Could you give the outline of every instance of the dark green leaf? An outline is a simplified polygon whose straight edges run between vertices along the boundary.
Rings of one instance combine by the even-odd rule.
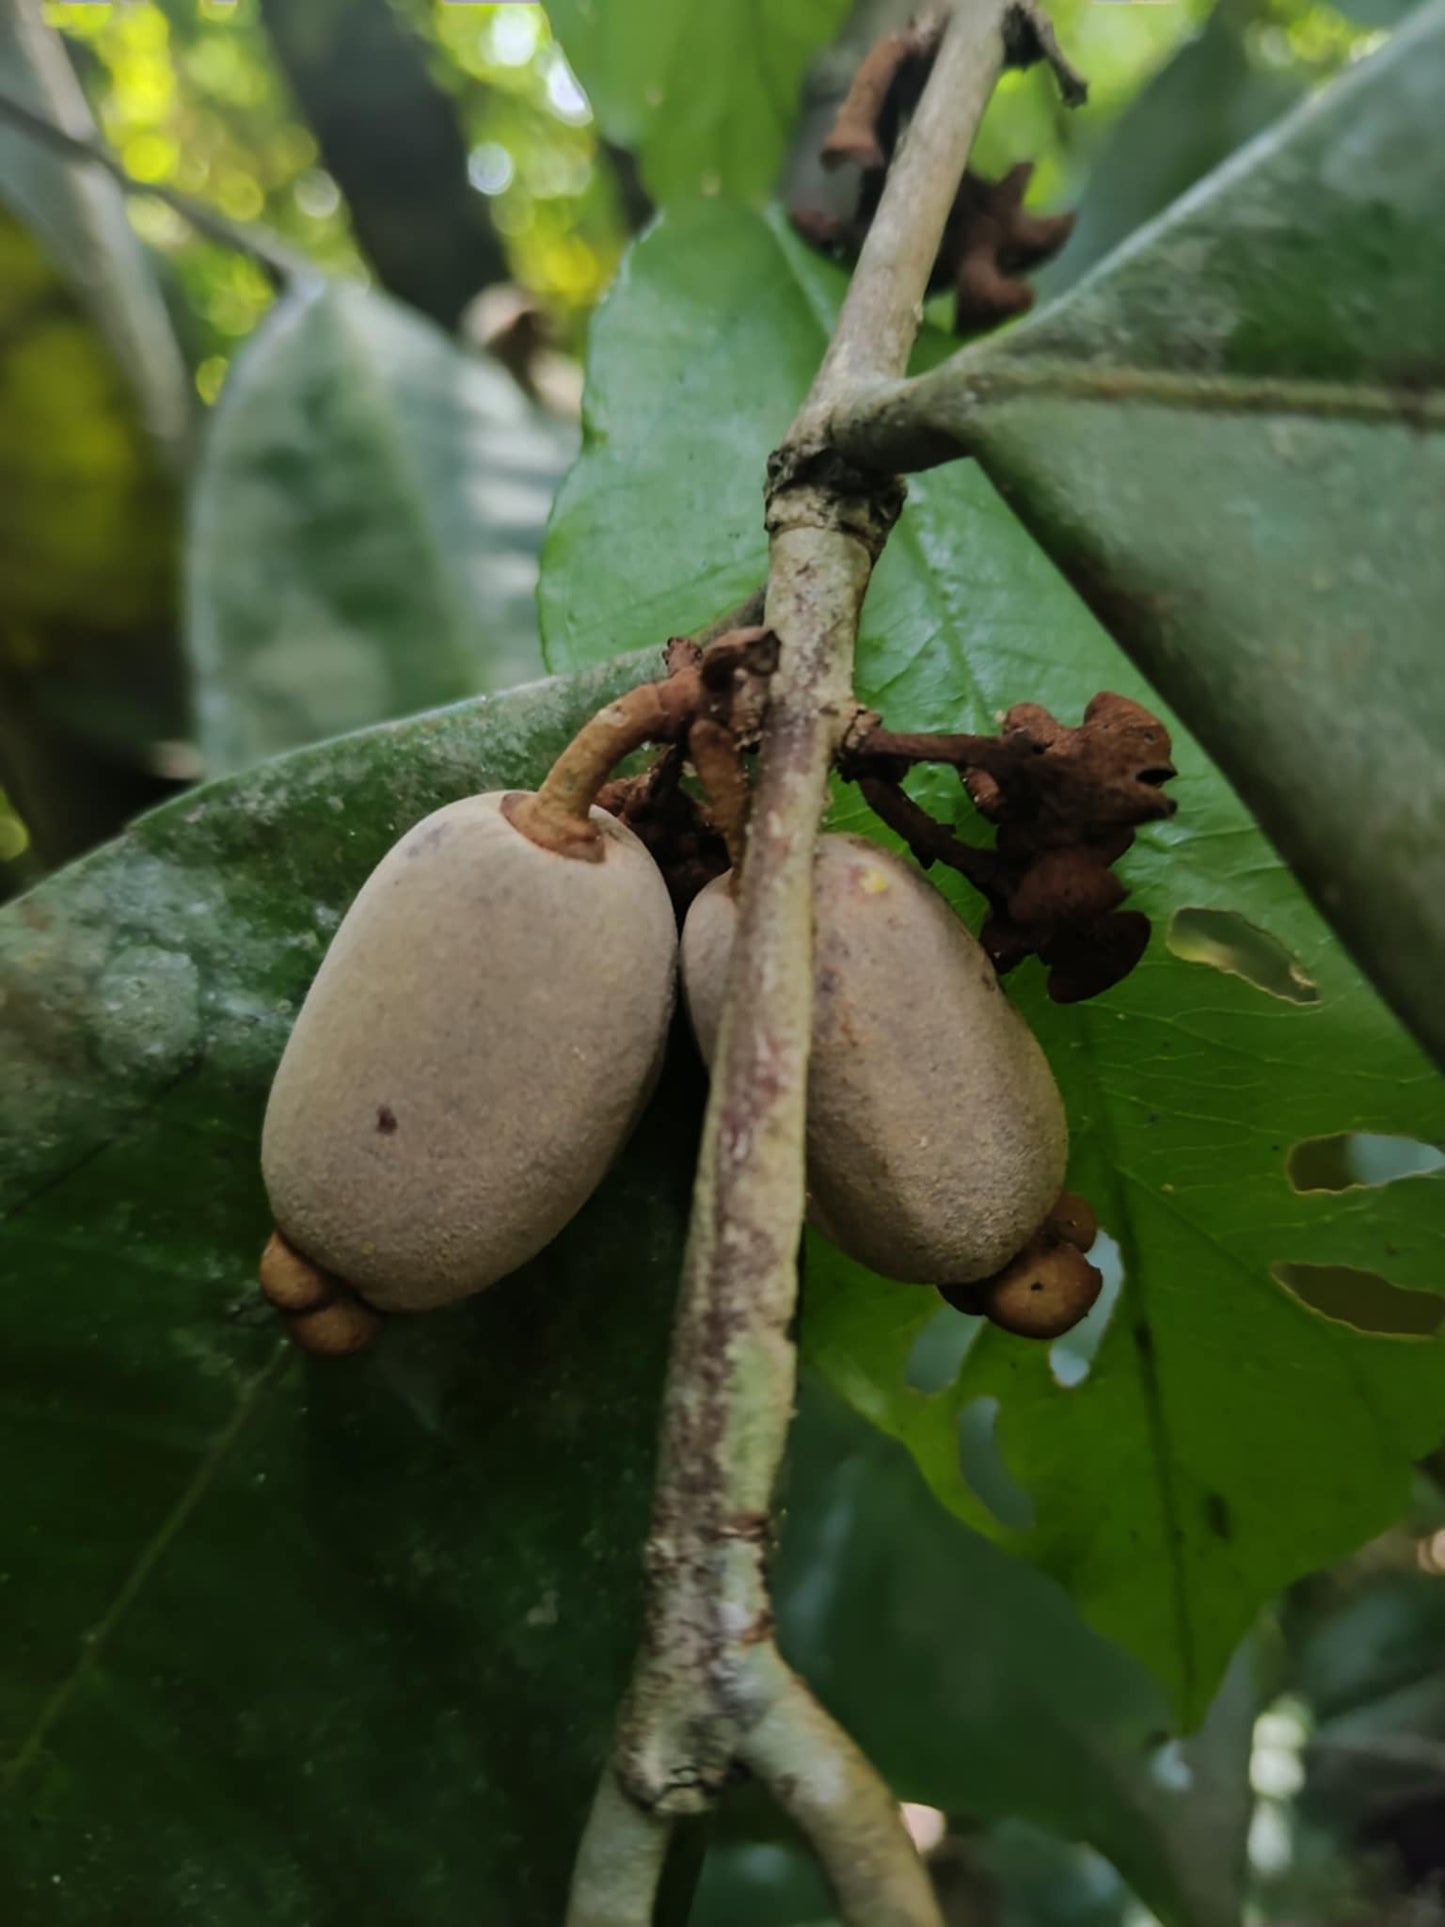
[[[720,1839],[710,1848],[688,1927],[735,1927],[743,1920],[751,1927],[838,1927],[821,1870],[800,1839]]]
[[[269,1078],[298,1000],[347,902],[398,832],[436,805],[472,790],[534,781],[583,716],[639,675],[635,665],[362,735],[192,794],[0,914],[0,1275],[4,1276],[0,1552],[7,1629],[0,1660],[0,1739],[8,1796],[0,1820],[0,1916],[33,1927],[147,1919],[178,1927],[477,1921],[556,1927],[573,1850],[632,1647],[660,1379],[699,1108],[684,1056],[617,1171],[543,1259],[474,1302],[422,1319],[393,1321],[364,1358],[310,1363],[283,1345],[251,1282],[267,1218],[256,1137]]]
[[[1251,61],[1245,42],[1243,8],[1218,4],[1205,24],[1124,109],[1088,175],[1075,227],[1061,256],[1038,275],[1035,286],[1050,293],[1069,285],[1136,228],[1162,210],[1244,142],[1293,105],[1304,89],[1304,76],[1295,69],[1270,69]]]
[[[121,188],[99,168],[79,166],[0,115],[0,198],[34,230],[49,256],[88,307],[135,394],[145,426],[173,464],[183,457],[193,408],[188,378],[159,289],[127,216]],[[97,140],[94,122],[58,35],[43,20],[40,0],[4,0],[0,7],[0,90],[81,140]]]
[[[1445,675],[1441,675],[1439,612],[1445,605],[1445,252],[1437,245],[1445,156],[1438,129],[1445,84],[1445,6],[1434,0],[1381,52],[1247,150],[1055,307],[929,378],[941,424],[982,369],[1019,370],[1031,393],[983,406],[969,442],[1022,518],[1216,757],[1347,944],[1418,1035],[1445,1056],[1445,757]]]
[[[728,0],[722,5],[677,5],[674,0],[550,0],[548,16],[609,140],[638,151],[646,186],[660,202],[700,191],[756,201],[773,189],[798,107],[799,91],[808,62],[842,23],[848,0]]]
[[[1182,730],[1176,736],[1178,819],[1142,836],[1122,872],[1156,929],[1145,963],[1108,997],[1066,1010],[1046,1003],[1033,965],[1010,988],[1043,1040],[1065,1093],[1075,1138],[1070,1182],[1091,1198],[1123,1254],[1124,1286],[1084,1382],[1066,1386],[1052,1373],[1050,1351],[990,1329],[978,1337],[951,1383],[926,1396],[904,1379],[911,1348],[938,1306],[933,1294],[871,1279],[817,1246],[804,1324],[807,1350],[852,1403],[909,1444],[937,1495],[964,1518],[1036,1560],[1065,1585],[1091,1623],[1128,1646],[1198,1715],[1261,1600],[1380,1529],[1402,1506],[1410,1461],[1439,1436],[1445,1404],[1445,1343],[1378,1336],[1314,1315],[1272,1279],[1276,1262],[1351,1264],[1417,1290],[1440,1290],[1441,1176],[1420,1174],[1382,1188],[1296,1193],[1285,1162],[1297,1140],[1346,1129],[1445,1141],[1445,1098],[1437,1079],[1343,954],[1218,771]],[[540,605],[553,662],[573,665],[686,628],[760,579],[766,563],[759,502],[763,463],[813,375],[841,282],[776,223],[734,208],[670,215],[640,246],[593,332],[587,450],[567,482],[549,535]],[[860,658],[860,694],[899,728],[985,728],[1012,701],[1037,700],[1071,723],[1100,687],[1151,699],[1150,692],[976,470],[955,466],[918,479],[868,596]],[[1281,943],[1319,995],[1309,1003],[1276,998],[1242,977],[1172,953],[1165,939],[1174,911],[1193,906],[1236,913]],[[962,1475],[959,1416],[997,1399],[1000,1450],[1033,1511],[1031,1528],[1005,1529]],[[934,775],[919,793],[976,837],[953,779]],[[850,795],[836,822],[871,826]]]
[[[1247,1771],[1255,1699],[1247,1650],[1220,1694],[1203,1733],[1183,1748],[1168,1743],[1171,1714],[1158,1686],[1139,1665],[1086,1629],[1057,1585],[940,1512],[906,1455],[813,1385],[806,1384],[791,1450],[777,1601],[782,1644],[900,1795],[976,1823],[1019,1818],[1089,1843],[1111,1860],[1159,1919],[1229,1927],[1239,1918],[1246,1831],[1252,1806]]]
[[[318,282],[293,292],[271,312],[232,374],[212,422],[195,496],[188,566],[189,640],[197,672],[203,750],[211,768],[235,768],[269,753],[456,698],[521,682],[539,669],[533,605],[537,550],[554,488],[571,452],[572,434],[529,404],[499,367],[459,351],[437,329],[385,298],[345,284]]]
[[[0,613],[0,779],[28,826],[39,858],[57,863],[105,837],[154,794],[155,746],[183,733],[185,703],[175,631],[175,575],[179,542],[179,506],[173,484],[140,420],[136,399],[95,321],[26,228],[0,208]]]

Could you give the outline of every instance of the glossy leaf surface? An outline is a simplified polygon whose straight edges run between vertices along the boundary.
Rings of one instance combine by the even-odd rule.
[[[345,906],[396,835],[436,805],[473,790],[534,781],[588,710],[636,677],[635,669],[461,709],[293,757],[173,804],[0,915],[0,1251],[6,1637],[0,1662],[1,1914],[50,1927],[130,1917],[207,1927],[341,1919],[386,1924],[467,1914],[526,1927],[556,1927],[573,1850],[630,1662],[650,1487],[656,1408],[688,1191],[698,1095],[685,1053],[617,1170],[543,1259],[478,1299],[426,1318],[393,1321],[363,1358],[308,1362],[283,1342],[252,1281],[268,1218],[256,1151],[266,1090],[293,1013]]]

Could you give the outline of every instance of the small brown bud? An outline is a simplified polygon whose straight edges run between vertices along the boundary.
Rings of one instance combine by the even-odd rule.
[[[1079,1195],[1065,1192],[1061,1194],[1045,1221],[1043,1229],[1045,1236],[1060,1242],[1067,1242],[1083,1252],[1090,1251],[1097,1236],[1098,1228],[1096,1216],[1088,1201]]]
[[[1055,1338],[1075,1327],[1095,1304],[1102,1286],[1102,1275],[1073,1244],[1064,1242],[1048,1248],[1035,1242],[992,1280],[986,1291],[985,1315],[997,1326],[1018,1336],[1047,1340]]]
[[[351,1355],[370,1343],[383,1324],[382,1316],[342,1287],[343,1293],[333,1301],[309,1312],[283,1314],[283,1322],[291,1339],[301,1349],[315,1356],[338,1357]]]
[[[277,1230],[269,1240],[260,1261],[259,1276],[262,1292],[281,1314],[287,1333],[300,1348],[318,1356],[346,1356],[360,1349],[374,1337],[383,1322],[381,1315],[360,1300],[344,1281],[305,1258]]]
[[[337,1283],[333,1276],[302,1256],[278,1231],[274,1231],[262,1255],[259,1268],[259,1280],[263,1293],[274,1307],[284,1313],[304,1313],[316,1310],[330,1303],[336,1295]]]

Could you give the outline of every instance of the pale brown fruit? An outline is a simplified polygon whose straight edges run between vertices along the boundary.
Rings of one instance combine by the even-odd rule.
[[[960,1284],[996,1273],[1034,1233],[1059,1193],[1068,1152],[1063,1106],[1043,1052],[1005,997],[983,951],[932,886],[907,862],[854,835],[820,837],[815,867],[815,1005],[808,1093],[807,1146],[811,1217],[846,1254],[888,1277],[911,1282]],[[690,909],[681,945],[689,1014],[705,1058],[711,1059],[737,915],[726,877],[705,888]]]
[[[591,814],[604,842],[600,861],[579,860],[537,846],[508,821],[501,792],[448,804],[414,827],[379,864],[339,928],[300,1012],[274,1081],[263,1130],[262,1168],[276,1224],[296,1249],[386,1311],[421,1310],[477,1292],[535,1256],[581,1208],[626,1140],[660,1068],[674,996],[676,931],[668,892],[655,862],[631,832],[598,809]]]

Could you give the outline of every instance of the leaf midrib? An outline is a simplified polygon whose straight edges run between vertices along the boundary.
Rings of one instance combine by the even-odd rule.
[[[166,1553],[204,1499],[252,1415],[277,1377],[292,1348],[284,1339],[277,1344],[268,1360],[243,1386],[230,1415],[214,1435],[187,1484],[151,1539],[145,1544],[105,1613],[90,1632],[81,1635],[81,1652],[69,1673],[53,1689],[14,1756],[0,1771],[0,1784],[12,1793],[38,1757],[51,1730],[63,1716],[78,1689],[98,1663],[113,1633],[139,1596]]]

